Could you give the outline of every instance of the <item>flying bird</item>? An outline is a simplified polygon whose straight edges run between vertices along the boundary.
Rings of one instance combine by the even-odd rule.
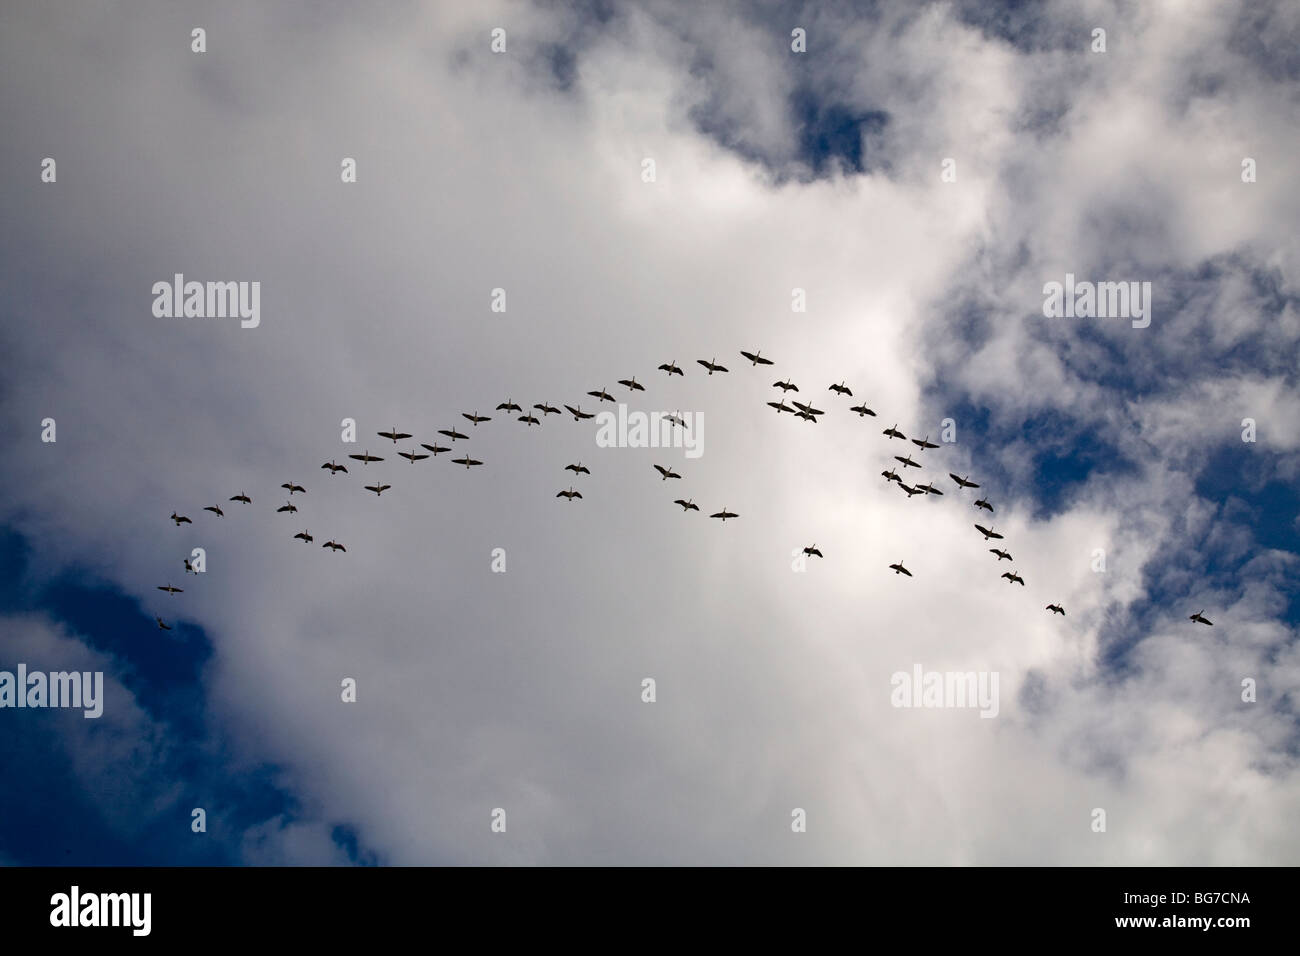
[[[859,404],[859,405],[850,407],[849,411],[856,412],[861,417],[868,415],[875,417],[877,414],[863,403]]]
[[[157,624],[157,627],[162,630],[172,630],[171,626],[165,624],[161,618],[155,615],[155,619]]]
[[[935,443],[928,442],[928,435],[921,439],[911,439],[912,443],[923,449],[932,449],[940,447]]]
[[[395,426],[388,432],[378,432],[377,434],[381,437],[389,438],[395,443],[400,439],[404,439],[412,437],[410,434],[396,431]]]
[[[662,370],[668,373],[670,376],[674,374],[684,377],[684,372],[676,365],[675,360],[672,362],[659,365],[657,370]]]
[[[575,498],[581,498],[583,497],[581,493],[576,491],[571,487],[566,491],[561,491],[557,493],[556,497],[564,497],[571,502]]]
[[[722,372],[728,372],[727,368],[716,363],[715,359],[707,361],[702,359],[697,359],[697,362],[708,369],[710,377],[715,371]]]
[[[890,470],[884,471],[880,474],[888,481],[899,482],[901,483],[901,479],[891,468]]]
[[[464,418],[471,421],[475,428],[479,422],[491,421],[491,417],[487,416],[479,416],[476,410],[474,414],[466,413],[461,413]],[[500,409],[502,406],[498,406]]]
[[[767,402],[767,404],[777,410],[778,414],[784,411],[795,413],[796,410],[783,402]]]
[[[902,432],[897,429],[897,424],[888,428],[883,431],[883,434],[891,438],[905,439],[906,437]]]
[[[241,492],[240,494],[233,496],[228,500],[232,501],[239,501],[246,504],[251,504],[251,498]]]
[[[974,506],[978,508],[982,508],[992,513],[994,510],[993,506],[985,499],[980,499],[974,502]]]
[[[912,460],[910,456],[894,456],[896,460],[902,463],[906,467],[913,467],[920,468],[920,465]]]
[[[1045,609],[1057,614],[1064,616],[1065,612],[1061,606],[1056,604],[1049,604]]]
[[[636,382],[635,377],[628,379],[618,380],[618,384],[622,385],[633,391],[645,391],[644,386]]]
[[[741,349],[740,354],[745,358],[751,362],[753,366],[762,365],[773,365],[772,360],[761,357],[761,351],[752,353]]]
[[[496,406],[496,410],[522,412],[523,410],[519,405],[513,402],[513,400],[508,398],[505,402]]]
[[[669,478],[675,478],[679,479],[682,477],[668,468],[655,464],[654,467],[662,476],[661,480],[666,480]]]
[[[1008,551],[992,548],[988,550],[997,556],[999,561],[1004,559],[1009,560],[1013,560],[1012,556]]]
[[[412,465],[418,460],[423,460],[428,458],[429,454],[421,454],[411,451],[409,452],[399,452],[399,456],[406,458]]]
[[[687,424],[685,420],[680,417],[680,412],[676,415],[664,415],[664,420],[676,425],[686,428]]]
[[[185,573],[190,573],[197,574],[189,558],[183,558],[183,562]]]
[[[792,383],[788,378],[785,382],[780,382],[780,381],[773,383],[773,387],[777,387],[781,388],[786,392],[793,391],[798,392],[799,390],[797,386]]]
[[[314,539],[309,530],[293,535],[294,539],[299,539],[304,541],[304,543],[311,543]]]
[[[192,523],[191,519],[183,515],[179,515],[174,511],[170,516],[170,520],[173,520],[178,527],[184,523]]]
[[[289,490],[291,496],[295,491],[305,493],[305,488],[290,481],[283,484],[280,487],[284,488]]]
[[[587,393],[588,395],[596,398],[600,401],[616,402],[615,398],[607,393],[603,386],[600,390],[594,390]]]
[[[534,409],[541,411],[544,415],[551,414],[560,414],[560,410],[551,406],[546,403],[538,403],[533,406]]]
[[[800,418],[813,423],[817,423],[817,419],[816,415],[804,410],[795,411],[795,417]]]
[[[567,465],[564,470],[568,470],[572,471],[576,474],[590,474],[590,470],[580,463]]]
[[[1189,620],[1209,626],[1213,626],[1213,623],[1208,619],[1203,616],[1203,610],[1190,616]]]
[[[898,563],[889,565],[890,569],[894,570],[896,575],[899,574],[903,574],[909,576],[913,576],[911,572],[906,569],[901,559]]]
[[[467,470],[471,467],[481,465],[484,463],[480,460],[473,459],[468,457],[465,457],[460,459],[453,459],[452,462],[456,464],[462,464],[466,466]]]
[[[436,456],[440,453],[450,451],[449,447],[421,443],[421,446]]]
[[[369,490],[375,492],[377,496],[381,496],[383,491],[391,488],[391,484],[380,484],[378,485],[374,485],[364,486],[365,490]]]
[[[212,512],[219,517],[224,517],[224,513],[222,509],[218,506],[214,505],[215,506],[208,506],[203,509],[204,510]]]
[[[811,546],[803,548],[803,554],[810,556],[815,556],[820,558],[824,557],[821,551],[816,547],[815,543]]]
[[[336,464],[333,460],[329,462],[322,464],[321,468],[330,470],[331,476],[340,471],[347,473],[348,469],[345,466]]]
[[[534,425],[539,425],[540,421],[535,416],[529,415],[518,416],[518,421],[526,423],[530,428]]]
[[[453,428],[442,430],[438,430],[438,433],[449,437],[453,442],[458,439],[462,439],[467,440],[469,436],[459,432],[453,427]]]
[[[383,458],[379,456],[370,456],[367,449],[366,452],[360,455],[354,454],[349,455],[350,458],[361,461],[366,464],[372,462],[383,461]]]
[[[577,408],[567,405],[563,406],[574,416],[574,420],[577,421],[594,418],[594,413],[583,413],[579,405]]]
[[[1025,585],[1024,579],[1014,572],[1004,572],[1000,577],[1007,579],[1009,584],[1018,583],[1023,586]]]
[[[994,539],[1004,539],[1003,535],[994,531],[990,528],[986,528],[979,524],[975,524],[974,527],[984,535],[985,540]]]
[[[842,382],[837,385],[831,385],[828,390],[834,391],[838,394],[845,395],[852,397],[852,391]]]
[[[286,505],[277,509],[277,513],[285,512],[294,513],[298,510],[297,507],[290,502],[286,502]]]
[[[342,551],[346,552],[346,547],[341,544],[331,540],[322,545],[323,548],[329,548],[334,551]]]
[[[900,479],[898,483],[899,488],[907,494],[909,498],[915,495],[925,493],[918,487],[911,487],[904,483]]]
[[[796,401],[797,402],[793,402],[794,406],[804,412],[811,415],[820,415],[824,414],[824,410],[819,410],[810,405],[806,405]]]
[[[928,494],[941,495],[942,497],[943,493],[939,488],[934,487],[933,482],[931,482],[924,485],[917,485],[918,489]]]
[[[699,511],[699,506],[693,503],[693,499],[687,500],[677,499],[673,502],[683,507],[684,512],[691,510]]]
[[[732,513],[726,510],[725,505],[723,510],[717,513],[710,515],[711,518],[720,518],[725,523],[726,518],[733,518],[738,517],[738,513]]]
[[[950,472],[950,477],[957,483],[959,487],[968,488],[976,488],[980,487],[979,484],[968,481],[968,476],[964,477],[960,477]]]
[[[157,586],[157,589],[165,591],[170,594],[183,593],[183,589],[174,587],[169,584],[165,586]]]

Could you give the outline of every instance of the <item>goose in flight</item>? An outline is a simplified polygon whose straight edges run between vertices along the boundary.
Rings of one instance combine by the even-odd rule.
[[[912,460],[910,456],[894,456],[896,460],[902,463],[906,467],[913,467],[920,468],[920,465]]]
[[[330,470],[331,476],[341,471],[347,473],[348,470],[346,466],[336,464],[332,459],[331,461],[322,464],[321,468]]]
[[[404,439],[412,437],[410,434],[398,432],[394,425],[389,432],[380,432],[376,433],[381,437],[384,437],[390,439],[395,443],[400,439]]]
[[[684,377],[684,373],[676,364],[674,359],[672,362],[659,365],[657,370],[662,370],[668,373],[670,376],[674,374]]]
[[[453,442],[459,439],[468,440],[468,436],[459,432],[454,428],[439,430],[438,433],[449,437]]]
[[[782,389],[786,392],[793,391],[798,392],[799,390],[797,386],[792,383],[788,378],[785,382],[780,382],[780,381],[773,383],[773,387],[778,387]]]
[[[716,363],[716,358],[709,360],[697,359],[697,362],[708,369],[710,377],[715,371],[722,372],[728,372],[727,368]]]
[[[407,459],[412,465],[418,460],[423,460],[428,458],[429,454],[421,454],[410,451],[408,452],[399,452],[399,456]]]
[[[370,456],[367,449],[362,455],[353,454],[349,455],[350,458],[361,461],[365,464],[372,462],[383,461],[381,456]]]
[[[1203,616],[1203,610],[1190,616],[1189,620],[1209,626],[1213,626],[1213,623],[1208,619]]]
[[[742,349],[740,353],[745,359],[750,360],[753,366],[762,365],[773,365],[772,360],[761,357],[761,351],[751,353]]]
[[[518,421],[526,423],[530,428],[534,425],[540,425],[540,421],[533,415],[524,415],[518,417]]]
[[[978,508],[982,508],[992,513],[994,510],[993,506],[985,499],[980,499],[974,502],[974,506]]]
[[[295,491],[305,493],[305,488],[290,481],[279,486],[288,490],[291,496]]]
[[[666,480],[669,478],[675,478],[679,479],[682,477],[668,468],[655,464],[654,467],[662,476],[661,480]]]
[[[162,590],[171,594],[183,593],[183,589],[172,586],[170,584],[163,586],[157,586],[157,589]]]
[[[905,439],[906,437],[902,432],[897,429],[897,424],[888,428],[883,431],[883,434],[891,438]]]
[[[157,624],[157,627],[162,630],[172,630],[171,626],[167,625],[163,621],[159,616],[155,615],[155,619]]]
[[[634,376],[628,379],[618,380],[618,384],[622,385],[632,391],[645,391],[644,386],[637,382]]]
[[[594,418],[594,413],[586,413],[582,412],[580,405],[576,408],[566,404],[565,407],[574,417],[575,421]]]
[[[228,500],[233,501],[239,501],[246,504],[251,504],[251,498],[242,492],[239,495],[233,496]]]
[[[1007,579],[1009,584],[1019,583],[1020,585],[1024,586],[1025,584],[1024,580],[1017,574],[1013,572],[1004,572],[1000,577]]]
[[[917,488],[925,493],[942,496],[943,492],[939,488],[934,487],[933,482],[931,482],[924,485],[917,485]]]
[[[341,544],[331,540],[322,545],[323,548],[329,548],[334,551],[342,551],[346,552],[346,547]]]
[[[480,460],[473,459],[468,457],[465,457],[460,459],[453,459],[452,462],[456,464],[462,464],[466,466],[467,470],[473,466],[478,466],[484,463]]]
[[[863,403],[856,406],[852,406],[849,410],[857,413],[859,417],[862,417],[868,415],[875,417],[877,414]]]
[[[1004,539],[1003,535],[994,531],[990,528],[986,528],[978,524],[973,526],[983,534],[986,541],[990,539]]]
[[[1045,609],[1056,614],[1064,616],[1066,611],[1058,604],[1049,604]]]
[[[310,533],[308,529],[295,535],[293,537],[304,541],[304,543],[310,543],[315,539]]]
[[[685,420],[680,417],[680,410],[677,415],[665,415],[664,420],[687,429],[687,424]]]
[[[901,483],[901,479],[894,470],[890,469],[891,470],[884,471],[880,474],[888,481],[899,482]]]
[[[899,574],[903,574],[909,576],[913,576],[910,571],[907,570],[903,564],[901,558],[898,563],[889,565],[890,569],[894,570],[896,575]]]
[[[373,491],[377,496],[381,496],[383,491],[391,488],[391,484],[380,484],[376,485],[364,486],[365,490]]]
[[[725,523],[726,518],[734,518],[740,516],[736,513],[732,513],[726,510],[725,505],[723,510],[710,516],[712,518],[720,518]]]
[[[587,394],[598,399],[598,401],[607,401],[612,403],[617,402],[615,398],[607,393],[603,386],[600,390],[589,391]]]
[[[189,558],[183,558],[184,571],[187,573],[197,574]]]
[[[215,505],[211,506],[206,506],[203,510],[212,512],[219,517],[224,517],[224,511],[218,506]]]
[[[556,497],[564,497],[570,502],[575,498],[581,498],[583,497],[581,493],[576,491],[571,487],[567,490],[558,492]]]
[[[812,406],[797,402],[793,402],[795,407],[808,414],[816,416],[824,414],[824,410],[819,410]]]
[[[699,506],[693,503],[693,499],[687,500],[677,499],[673,502],[682,506],[684,512],[692,510],[699,511]]]
[[[170,516],[170,520],[173,520],[178,527],[184,523],[192,523],[191,519],[183,515],[179,515],[174,511]]]
[[[579,463],[566,465],[564,470],[568,470],[572,471],[576,474],[590,474],[589,468],[584,467],[580,461]]]
[[[911,439],[912,443],[915,444],[922,449],[932,449],[940,447],[935,443],[929,443],[927,434],[924,439]]]
[[[1013,560],[1012,555],[1007,551],[995,548],[992,548],[988,550],[996,555],[997,555],[999,562],[1004,559],[1009,560]]]
[[[523,410],[518,404],[514,403],[512,399],[508,398],[505,402],[496,406],[496,410],[507,411],[522,412]]]
[[[554,414],[560,414],[560,410],[546,403],[538,403],[533,406],[534,409],[541,411],[543,415]]]
[[[296,513],[297,507],[290,502],[285,502],[287,504],[277,509],[277,513],[287,512],[290,513]]]
[[[909,498],[918,494],[922,494],[926,493],[918,487],[909,486],[901,481],[901,478],[898,483],[899,488],[905,492]]]
[[[795,412],[795,417],[800,418],[813,423],[817,423],[817,417],[813,414],[806,411],[800,410]]]
[[[766,402],[769,406],[774,408],[779,414],[784,411],[795,413],[795,409],[782,401],[780,402]]]
[[[474,414],[466,413],[461,413],[463,417],[470,421],[476,427],[478,423],[483,422],[490,421],[492,417],[486,416],[479,416],[476,410]],[[499,409],[502,406],[498,406]]]
[[[432,445],[425,443],[421,443],[421,446],[436,457],[440,453],[452,450],[448,447]]]
[[[966,488],[976,488],[980,487],[979,484],[968,481],[968,476],[964,477],[960,477],[952,473],[949,473],[951,478],[957,483],[959,487]]]
[[[803,548],[803,554],[807,556],[815,556],[821,558],[825,557],[815,544],[811,546]]]
[[[828,390],[834,391],[838,394],[845,395],[852,397],[852,391],[842,382],[837,385],[831,385]]]

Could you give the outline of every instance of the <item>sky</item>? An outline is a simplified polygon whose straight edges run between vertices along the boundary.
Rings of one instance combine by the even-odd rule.
[[[0,8],[0,423],[0,671],[103,671],[104,713],[0,707],[0,863],[23,865],[1296,865],[1300,804],[1300,328],[1295,157],[1300,151],[1300,8],[1293,4],[611,2],[96,4],[57,1]],[[531,428],[497,404],[617,408],[586,393],[605,389],[629,410],[683,414],[697,448],[601,447],[596,423],[553,414]],[[153,286],[180,273],[190,280],[260,282],[260,321],[155,315]],[[1150,283],[1149,319],[1045,316],[1046,284],[1077,281]],[[896,677],[916,670],[997,676],[996,716],[970,707],[897,707]],[[452,453],[408,464],[395,455],[454,427],[470,435]],[[815,426],[769,407],[788,378],[822,414]],[[906,496],[880,473],[894,466],[944,493]],[[182,568],[195,547],[207,557],[201,575]]]

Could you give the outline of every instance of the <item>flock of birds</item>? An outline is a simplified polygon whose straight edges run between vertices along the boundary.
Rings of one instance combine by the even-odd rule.
[[[917,495],[944,495],[932,480],[909,485],[895,469],[922,468],[911,456],[940,447],[925,437],[908,439],[896,423],[882,432],[890,440],[910,441],[919,451],[893,457],[900,465],[891,465],[880,474],[887,482],[896,484],[910,499]],[[785,381],[774,382],[772,387],[782,389],[782,398],[767,402],[779,415],[788,412],[805,422],[816,424],[825,411],[807,403],[791,399],[787,405],[791,393],[799,393],[799,388],[788,376]],[[495,412],[518,413],[517,420],[531,427],[542,424],[547,416],[563,414],[549,403],[536,403],[527,411],[509,398],[495,407]],[[438,444],[436,439],[433,444],[419,443],[420,452],[414,447],[396,453],[411,464],[452,451],[452,447]],[[294,494],[306,494],[307,489],[293,480],[279,486],[288,492],[288,500],[275,512],[293,514],[299,511],[293,500]],[[395,444],[413,438],[413,434],[399,431],[394,426],[375,434]],[[949,472],[948,476],[960,491],[981,488],[969,475],[962,476]],[[761,356],[761,352],[741,350],[740,354],[754,367],[774,365],[772,360]],[[347,456],[364,467],[386,460],[366,451]],[[730,372],[714,358],[696,360],[710,375]],[[452,442],[469,440],[470,436],[453,426],[436,432]],[[975,521],[974,526],[986,542],[1003,540],[1004,535]],[[595,412],[583,412],[580,404],[563,406],[578,422],[595,418]],[[340,473],[349,474],[348,467],[332,459],[319,466],[333,477]],[[493,419],[476,411],[460,413],[474,428]],[[467,453],[450,461],[468,469],[485,464]],[[848,409],[860,417],[876,417],[876,412],[861,401]],[[669,376],[685,376],[684,372],[674,360],[657,366]],[[839,397],[853,398],[853,391],[842,381],[827,388]],[[665,466],[653,464],[663,481],[683,478],[680,474]],[[616,403],[617,399],[602,388],[586,393],[600,402]],[[584,496],[571,485],[554,496],[571,502]],[[364,489],[380,496],[393,485],[376,480],[374,484],[363,485]],[[708,516],[724,522],[741,516],[725,507]],[[617,380],[630,392],[644,392],[646,387],[632,378]],[[564,467],[575,476],[590,475],[590,469],[580,461]],[[692,498],[678,498],[673,501],[686,512],[701,510]],[[1014,569],[1000,575],[1010,584],[1026,585],[1024,579]],[[336,552],[347,552],[347,547],[331,538],[320,547]],[[901,560],[888,566],[897,575],[914,576]],[[309,529],[294,533],[293,538],[310,545],[315,539]],[[995,508],[984,496],[974,501],[973,507],[993,513]],[[242,491],[228,499],[245,506],[252,504],[252,498]],[[987,549],[1000,561],[1013,559],[1009,552],[999,547]],[[194,522],[188,517],[173,511],[170,517],[177,527]],[[802,549],[805,556],[825,558],[815,543]],[[184,591],[168,582],[156,588],[174,596]],[[668,415],[664,418],[676,427],[687,428],[687,423],[678,415]],[[225,518],[225,512],[218,504],[202,508],[219,518]],[[1189,617],[1191,621],[1212,626],[1201,610]],[[1044,610],[1064,616],[1066,610],[1058,603],[1051,603]],[[188,557],[183,560],[186,573],[198,573]],[[173,629],[155,614],[158,629]]]

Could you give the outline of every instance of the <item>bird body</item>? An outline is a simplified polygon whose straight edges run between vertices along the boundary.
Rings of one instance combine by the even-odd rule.
[[[850,407],[850,411],[857,413],[860,418],[867,415],[874,417],[877,414],[863,403],[859,404],[859,405]]]
[[[579,406],[575,408],[566,404],[565,407],[574,417],[575,421],[594,418],[594,413],[584,413]]]
[[[985,540],[994,539],[1003,539],[1003,535],[994,531],[990,528],[986,528],[977,523],[973,526],[984,535]]]
[[[453,442],[459,439],[467,440],[469,436],[459,432],[454,427],[449,429],[439,430],[438,433],[449,437]]]
[[[635,377],[629,378],[631,379],[618,380],[618,384],[622,385],[633,391],[645,391],[644,386],[636,382]]]
[[[452,459],[453,463],[458,464],[465,465],[468,471],[470,467],[482,465],[483,461],[470,458],[468,456],[458,459]]]
[[[251,498],[248,496],[241,492],[240,494],[233,496],[228,500],[233,501],[239,501],[246,504],[251,504]]]
[[[728,372],[727,368],[716,363],[715,358],[710,360],[697,359],[697,362],[709,370],[710,377],[715,371],[722,372]]]
[[[894,570],[896,575],[898,574],[902,574],[910,577],[913,576],[911,572],[905,568],[901,559],[898,563],[889,565],[890,569]]]
[[[803,553],[808,556],[815,556],[820,558],[824,557],[821,551],[816,547],[815,543],[811,546],[803,548]]]
[[[412,437],[409,433],[404,433],[398,432],[394,426],[389,432],[380,432],[376,433],[381,437],[384,437],[390,439],[395,443],[400,439],[404,439]]]
[[[676,365],[675,360],[669,363],[665,363],[658,366],[658,370],[662,370],[669,374],[670,376],[675,374],[684,377],[684,372]]]
[[[1065,612],[1061,606],[1056,604],[1049,604],[1045,609],[1057,614],[1064,616]]]
[[[1213,626],[1213,623],[1208,619],[1203,616],[1203,610],[1190,616],[1189,620],[1209,626]]]
[[[305,493],[305,488],[290,481],[281,485],[282,488],[288,489],[290,495],[296,492]]]
[[[513,402],[513,400],[508,398],[505,402],[496,406],[496,410],[522,412],[523,410],[519,405]]]
[[[423,460],[428,458],[429,454],[421,454],[411,451],[409,452],[399,452],[399,456],[406,458],[412,465],[418,460]]]
[[[571,486],[568,490],[557,493],[556,497],[564,497],[571,502],[575,498],[582,498],[582,493],[575,491]]]
[[[684,512],[692,510],[699,511],[699,507],[693,503],[693,499],[687,500],[677,499],[673,502],[682,506]]]
[[[772,360],[761,357],[761,351],[751,353],[742,349],[740,354],[745,358],[751,362],[753,366],[762,365],[773,365]]]
[[[321,468],[330,470],[331,476],[340,471],[347,473],[348,469],[344,466],[336,464],[333,460],[329,462],[322,464]]]
[[[991,514],[994,510],[993,506],[985,499],[980,499],[974,502],[975,507],[988,510]]]
[[[480,416],[476,411],[473,413],[461,413],[464,418],[471,421],[474,426],[476,427],[478,423],[490,421],[492,417],[486,416]]]
[[[724,505],[723,511],[710,515],[711,518],[720,518],[725,523],[726,518],[734,518],[739,516],[738,514],[727,511]]]
[[[293,513],[297,511],[297,507],[290,502],[286,502],[285,505],[277,509],[277,513],[287,512],[289,513]]]
[[[780,381],[773,383],[773,387],[778,387],[786,392],[793,391],[798,392],[799,390],[797,386],[792,383],[788,378],[785,382],[780,382]]]
[[[1008,551],[992,548],[988,550],[998,556],[999,561],[1004,559],[1009,560],[1013,560],[1012,556]]]
[[[191,519],[185,516],[173,512],[170,516],[170,519],[173,520],[178,527],[184,523],[192,523]]]
[[[838,394],[845,395],[852,397],[853,393],[842,381],[839,385],[831,385],[828,390],[834,391]]]
[[[372,485],[364,486],[365,490],[373,491],[377,496],[381,496],[383,491],[391,488],[391,484],[380,484],[376,485]]]
[[[436,456],[440,453],[450,451],[449,447],[421,443],[421,447],[422,447],[429,451],[432,455]]]
[[[222,509],[218,506],[214,505],[215,506],[208,506],[203,509],[204,510],[212,512],[219,517],[224,517],[224,513]]]
[[[1013,571],[1011,572],[1004,572],[1000,577],[1007,579],[1009,584],[1017,583],[1024,587],[1025,583],[1024,580]]]
[[[964,477],[960,477],[950,472],[950,476],[960,487],[967,488],[976,488],[980,487],[979,484],[968,481],[968,476]]]
[[[322,545],[323,548],[328,548],[334,551],[342,551],[346,552],[346,547],[341,544],[331,540]]]
[[[654,467],[661,475],[661,480],[666,480],[670,478],[680,479],[682,477],[668,468],[655,464]]]
[[[905,439],[906,437],[904,434],[897,430],[897,424],[888,428],[883,431],[883,434],[891,438]]]
[[[370,456],[367,449],[363,454],[353,454],[349,455],[350,458],[361,461],[365,464],[369,464],[371,462],[376,462],[384,460],[381,456]]]
[[[568,470],[572,471],[576,474],[590,474],[590,470],[579,462],[580,463],[567,465],[564,470]]]

